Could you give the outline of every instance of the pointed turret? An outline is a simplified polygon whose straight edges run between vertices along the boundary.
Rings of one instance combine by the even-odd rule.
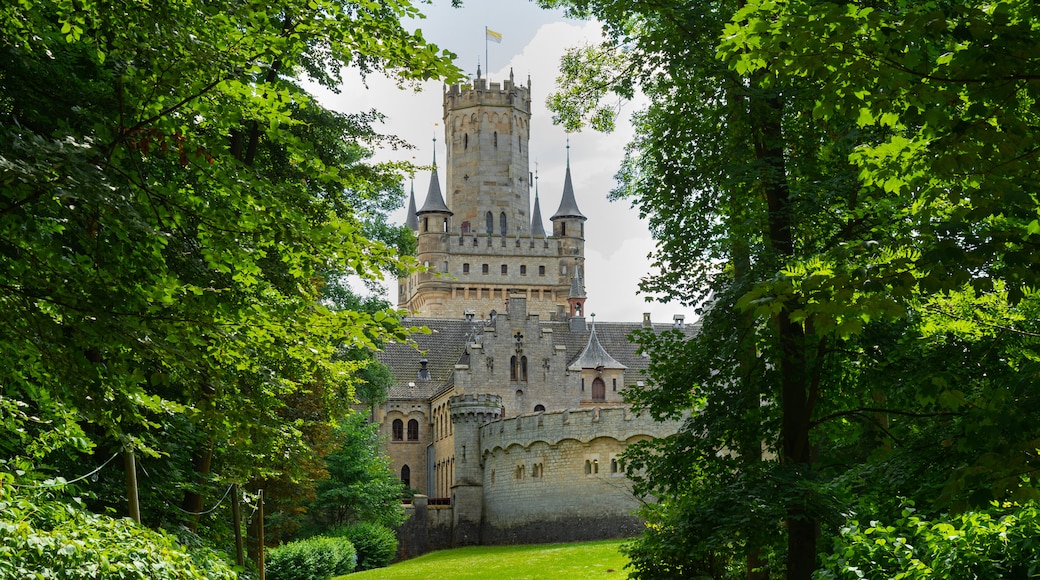
[[[431,180],[426,199],[422,207],[416,214],[418,216],[431,213],[444,213],[452,215],[444,200],[440,187],[436,161],[436,153],[434,150],[433,165],[431,176]]]
[[[582,317],[584,314],[584,305],[587,297],[581,276],[577,267],[574,270],[574,275],[571,281],[570,289],[568,297],[569,313],[571,317]]]
[[[542,221],[539,199],[538,186],[538,174],[536,168],[535,177],[535,194],[534,207],[532,215],[531,234],[532,238],[545,238],[546,236]]]
[[[580,371],[584,369],[610,369],[623,370],[628,368],[612,357],[602,346],[597,336],[595,325],[594,314],[592,318],[591,330],[588,342],[584,349],[574,362],[567,369],[571,371]]]
[[[414,179],[411,184],[410,197],[407,211],[406,226],[413,231],[418,231],[419,225],[416,213],[416,207],[414,185]]]
[[[563,193],[560,205],[557,211],[550,219],[553,222],[564,219],[578,219],[584,222],[588,219],[582,214],[577,205],[573,189],[569,159],[569,140],[567,146],[567,159],[565,179]]]

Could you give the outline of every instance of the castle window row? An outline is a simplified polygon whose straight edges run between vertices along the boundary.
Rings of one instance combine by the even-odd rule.
[[[470,274],[470,263],[462,263],[462,274]],[[527,275],[527,264],[522,264],[519,268],[519,272],[522,277]],[[546,269],[544,265],[540,265],[538,268],[538,274],[541,278],[545,276]],[[489,274],[490,268],[489,264],[482,264],[481,272],[485,275]],[[508,275],[508,265],[502,264],[500,267],[500,271],[502,275]],[[444,267],[445,273],[447,270],[447,264],[445,261]],[[402,294],[405,288],[402,285]],[[566,272],[564,268],[564,275]]]
[[[544,474],[544,464],[540,462],[531,464],[530,477],[533,478],[542,478]],[[514,479],[521,480],[526,479],[528,475],[526,465],[520,464],[514,470]],[[493,479],[491,483],[494,483]]]
[[[584,469],[585,475],[590,476],[599,475],[600,464],[598,456],[594,456],[585,460]],[[615,456],[610,457],[610,464],[609,471],[610,475],[617,476],[623,475],[624,471],[624,465],[622,460]]]
[[[392,441],[404,441],[404,422],[400,419],[395,419],[392,423]],[[419,441],[419,424],[417,420],[412,419],[407,422],[407,441]]]

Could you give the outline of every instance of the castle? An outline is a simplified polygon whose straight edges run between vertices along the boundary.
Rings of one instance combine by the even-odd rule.
[[[443,95],[447,203],[441,190],[436,157],[425,202],[417,210],[413,190],[406,223],[418,234],[418,258],[425,270],[398,280],[398,307],[413,313],[404,324],[429,327],[430,334],[416,334],[412,344],[391,344],[379,355],[396,377],[385,402],[373,411],[385,433],[392,466],[406,484],[419,493],[413,504],[414,514],[400,531],[404,556],[444,547],[476,544],[569,541],[638,535],[642,525],[631,512],[638,506],[618,456],[628,445],[639,440],[673,434],[678,426],[634,415],[622,399],[623,390],[640,382],[648,361],[626,337],[636,329],[692,331],[678,315],[671,324],[653,324],[647,314],[637,323],[598,322],[586,316],[584,216],[578,207],[568,162],[558,209],[550,218],[551,234],[544,230],[536,177],[529,171],[530,84],[488,82],[478,74],[471,84],[447,86]]]

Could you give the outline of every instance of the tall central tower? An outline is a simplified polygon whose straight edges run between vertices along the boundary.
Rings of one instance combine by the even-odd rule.
[[[399,280],[398,306],[418,316],[439,318],[484,317],[508,311],[509,296],[523,296],[527,312],[547,320],[582,316],[584,304],[584,216],[577,207],[568,164],[564,178],[560,207],[550,219],[553,226],[551,235],[545,235],[536,186],[533,210],[531,206],[532,175],[529,170],[530,87],[516,86],[511,72],[509,80],[498,84],[479,77],[470,84],[447,86],[443,96],[443,115],[447,150],[445,196],[440,186],[436,158],[426,199],[418,211],[412,193],[407,224],[418,232],[418,259],[425,269]]]
[[[516,86],[511,71],[510,79],[501,84],[492,83],[489,91],[487,79],[477,78],[471,87],[451,86],[444,95],[443,111],[448,160],[446,170],[446,188],[454,222],[461,233],[502,234],[530,234],[530,201],[531,181],[528,146],[531,108],[530,87]]]

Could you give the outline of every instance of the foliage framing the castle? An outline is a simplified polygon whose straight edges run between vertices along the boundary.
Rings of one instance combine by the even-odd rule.
[[[0,309],[5,317],[0,337],[0,418],[4,423],[0,459],[20,483],[80,465],[77,452],[123,447],[159,457],[180,445],[195,445],[196,466],[206,478],[213,449],[221,454],[223,482],[283,475],[297,477],[315,442],[308,432],[345,412],[361,360],[334,356],[338,348],[371,348],[384,338],[406,336],[393,311],[327,308],[328,285],[347,272],[368,280],[408,267],[393,248],[369,235],[395,238],[379,217],[399,189],[397,166],[366,163],[372,144],[394,140],[371,129],[379,114],[341,115],[321,108],[301,86],[304,78],[335,90],[345,67],[401,79],[456,78],[449,56],[400,24],[419,12],[406,0],[365,3],[287,0],[283,2],[156,2],[113,5],[93,2],[11,2],[0,8]],[[285,412],[287,403],[304,397],[315,414],[304,417]],[[187,442],[170,435],[187,431],[193,433]]]
[[[692,406],[702,411],[681,434],[631,464],[648,468],[641,487],[670,499],[651,511],[647,542],[636,548],[638,574],[731,574],[733,547],[744,548],[748,578],[783,569],[789,578],[808,578],[817,565],[817,525],[832,531],[847,510],[879,511],[896,520],[895,494],[916,494],[930,510],[978,508],[991,498],[1026,502],[1035,496],[1035,430],[1026,420],[1036,403],[1035,291],[1038,282],[1037,115],[1036,6],[1017,0],[988,3],[810,3],[794,1],[635,3],[601,0],[543,1],[604,22],[608,39],[602,46],[572,50],[563,61],[560,91],[549,101],[564,123],[609,129],[619,101],[644,92],[650,104],[633,118],[637,133],[618,176],[617,197],[631,199],[649,221],[659,244],[654,256],[661,273],[644,281],[643,289],[692,304],[712,296],[702,335],[688,344],[670,337],[642,337],[655,360],[648,389],[631,393],[634,403],[662,417]],[[779,461],[760,461],[762,440]],[[888,491],[888,499],[863,491],[872,485]],[[681,569],[661,569],[662,557]],[[856,475],[834,477],[840,466]],[[786,536],[786,547],[771,539]]]

